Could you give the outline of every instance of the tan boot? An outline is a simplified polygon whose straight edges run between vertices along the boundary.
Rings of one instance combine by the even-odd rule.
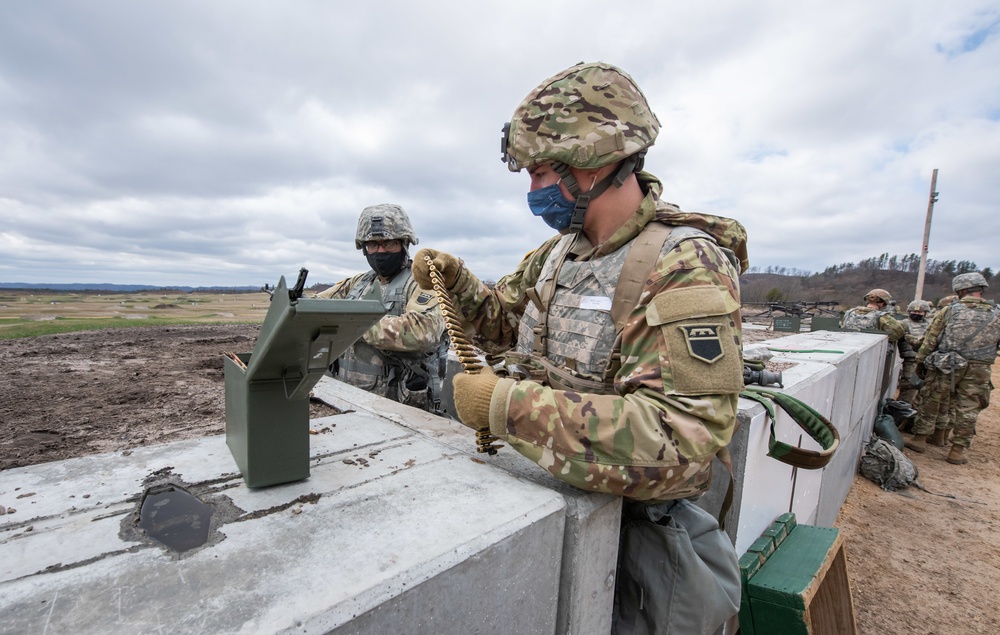
[[[919,453],[925,452],[927,448],[927,434],[916,434],[910,439],[905,442],[905,447]]]
[[[950,464],[959,465],[965,464],[968,462],[968,458],[964,455],[965,447],[958,445],[952,445],[951,449],[946,459]]]
[[[947,444],[947,438],[950,431],[946,428],[937,428],[929,438],[928,436],[927,443],[939,447],[945,447]]]

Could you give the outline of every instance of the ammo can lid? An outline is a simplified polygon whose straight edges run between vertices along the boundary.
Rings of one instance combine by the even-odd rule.
[[[301,378],[310,372],[325,371],[326,365],[336,359],[345,351],[373,324],[385,314],[386,310],[379,299],[381,294],[370,294],[366,300],[339,300],[304,298],[291,301],[283,275],[274,290],[272,300],[248,363],[246,381],[277,380],[284,378]]]

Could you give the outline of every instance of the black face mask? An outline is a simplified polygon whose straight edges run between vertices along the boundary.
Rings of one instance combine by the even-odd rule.
[[[911,320],[916,322],[921,321],[923,320],[924,316],[925,315],[914,313],[910,313],[909,316]]]
[[[367,261],[371,268],[380,276],[386,278],[391,278],[402,269],[406,261],[407,255],[405,250],[393,253],[387,252],[379,252],[366,254]]]

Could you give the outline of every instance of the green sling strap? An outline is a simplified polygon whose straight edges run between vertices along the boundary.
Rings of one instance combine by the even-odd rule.
[[[792,466],[807,469],[818,469],[823,467],[829,462],[839,445],[840,440],[838,431],[829,420],[807,404],[787,394],[748,385],[739,395],[762,404],[771,420],[768,456]],[[824,449],[819,451],[796,447],[777,440],[775,433],[775,402],[814,440]]]

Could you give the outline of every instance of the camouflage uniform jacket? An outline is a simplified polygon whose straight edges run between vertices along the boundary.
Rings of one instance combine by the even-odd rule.
[[[434,294],[420,289],[414,281],[408,264],[393,279],[382,284],[382,300],[388,313],[365,332],[359,340],[338,360],[339,376],[350,384],[395,399],[393,384],[406,380],[415,374],[425,379],[439,379],[439,371],[447,351],[446,345],[442,346],[445,325]],[[334,299],[358,299],[363,298],[377,277],[372,270],[342,281],[319,293],[316,297]]]
[[[1000,311],[991,301],[969,296],[956,301],[941,309],[929,326],[916,357],[917,364],[922,364],[927,357],[937,350],[942,353],[957,352],[969,362],[991,364],[995,361],[1000,337]]]
[[[904,326],[886,311],[875,309],[865,306],[851,308],[846,312],[841,321],[841,327],[845,330],[853,331],[874,330],[881,330],[887,335],[890,342],[896,342],[904,337],[906,332]]]
[[[739,392],[742,388],[741,327],[737,257],[742,270],[746,268],[746,230],[737,222],[726,218],[686,213],[658,200],[662,185],[653,176],[642,173],[639,180],[647,194],[638,211],[605,243],[593,248],[581,233],[569,250],[575,266],[562,269],[552,303],[547,364],[562,367],[584,380],[598,378],[593,371],[604,367],[609,350],[592,350],[614,336],[615,325],[599,315],[607,310],[624,261],[620,254],[653,220],[688,231],[689,236],[665,251],[651,268],[635,307],[630,311],[620,336],[621,367],[615,372],[612,393],[555,388],[547,382],[501,378],[492,394],[490,418],[491,431],[557,478],[582,489],[605,492],[645,501],[661,501],[691,496],[705,491],[710,483],[712,457],[729,443],[734,429]],[[524,345],[518,332],[531,297],[566,239],[557,235],[526,256],[514,273],[502,278],[491,291],[463,267],[453,288],[464,316],[482,338],[509,349],[517,344],[521,352],[510,355],[517,362],[524,362]],[[590,309],[583,319],[572,319],[554,312],[571,304]],[[601,336],[588,337],[591,317],[600,322]],[[563,354],[575,343],[581,347],[571,358]],[[706,342],[714,354],[704,355]]]
[[[921,344],[924,336],[931,322],[927,317],[916,322],[908,317],[900,322],[905,331],[904,340],[910,347],[912,354],[907,356],[904,352],[904,357],[914,357]]]

